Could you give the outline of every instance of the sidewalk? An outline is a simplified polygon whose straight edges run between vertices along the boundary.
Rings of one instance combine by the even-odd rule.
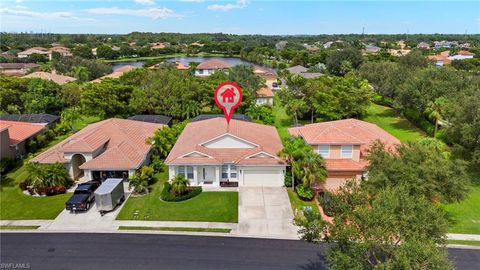
[[[455,234],[451,233],[446,235],[449,240],[458,240],[475,241],[480,241],[480,234]]]

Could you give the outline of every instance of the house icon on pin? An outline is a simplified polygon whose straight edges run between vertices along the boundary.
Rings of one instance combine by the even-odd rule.
[[[224,103],[232,103],[234,102],[234,98],[236,95],[233,89],[234,88],[228,88],[223,92],[221,93],[222,99]]]

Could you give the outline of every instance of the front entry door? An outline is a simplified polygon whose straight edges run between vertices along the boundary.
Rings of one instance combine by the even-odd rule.
[[[205,183],[205,181],[209,182],[213,182],[215,178],[215,168],[213,167],[203,167],[202,170],[202,178]]]

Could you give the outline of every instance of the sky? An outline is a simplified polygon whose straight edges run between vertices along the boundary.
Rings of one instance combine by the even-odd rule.
[[[36,0],[0,0],[0,32],[84,33],[96,33],[123,34],[135,31],[146,32],[210,33],[217,32],[236,34],[296,35],[301,34],[346,34],[350,33],[391,34],[417,33],[480,34],[480,1],[396,1],[309,1],[227,0],[223,1],[191,0],[166,1],[154,0],[56,0],[52,1]]]

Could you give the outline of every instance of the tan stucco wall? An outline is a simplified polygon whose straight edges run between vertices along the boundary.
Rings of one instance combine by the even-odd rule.
[[[328,190],[333,191],[337,189],[341,186],[344,185],[347,180],[354,178],[359,179],[357,180],[361,179],[361,174],[358,172],[334,172],[336,173],[329,172],[325,183],[323,187]]]
[[[330,145],[330,154],[329,159],[340,159],[341,157],[341,145]],[[359,161],[360,159],[360,146],[358,145],[354,145],[353,148],[353,155],[352,159],[356,161]],[[318,148],[318,146],[314,146],[316,147],[317,150]]]

